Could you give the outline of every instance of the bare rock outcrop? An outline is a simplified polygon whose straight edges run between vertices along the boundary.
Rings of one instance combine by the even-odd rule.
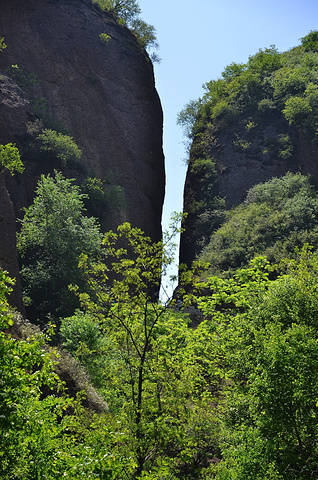
[[[111,209],[101,214],[103,228],[114,228],[125,220],[141,228],[156,241],[161,237],[161,218],[165,184],[164,163],[162,148],[162,109],[155,85],[152,65],[146,52],[139,44],[136,38],[126,27],[119,24],[113,16],[102,11],[90,0],[2,0],[0,4],[0,37],[4,37],[7,47],[0,55],[0,144],[15,142],[19,148],[26,167],[24,174],[5,180],[17,216],[21,208],[30,204],[36,183],[41,173],[52,172],[55,166],[33,158],[27,146],[30,142],[27,124],[42,116],[50,127],[65,131],[74,139],[82,152],[80,169],[70,169],[66,174],[82,181],[88,176],[95,176],[121,187],[123,192],[123,201],[119,209]],[[1,226],[1,237],[6,238],[13,229],[10,222]],[[16,257],[8,251],[3,257],[2,265]],[[4,186],[2,182],[2,196],[0,201],[4,204]]]
[[[16,64],[25,77],[36,76],[38,83],[28,88],[33,99],[33,106],[39,101],[46,104],[45,113],[52,121],[63,126],[74,139],[82,151],[82,161],[88,174],[112,181],[123,187],[126,207],[119,221],[126,220],[142,228],[155,239],[160,236],[161,211],[164,193],[164,169],[162,147],[162,110],[155,86],[152,65],[146,53],[140,46],[134,35],[111,16],[102,11],[89,0],[4,0],[0,6],[0,36],[4,36],[7,47],[0,56],[0,73]],[[110,37],[108,42],[101,41],[100,36],[103,32]],[[7,133],[5,125],[0,131],[1,139]],[[19,135],[17,129],[12,136]]]

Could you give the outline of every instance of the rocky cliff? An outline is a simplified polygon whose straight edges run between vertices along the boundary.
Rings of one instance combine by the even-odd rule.
[[[192,143],[184,193],[184,211],[189,214],[183,225],[185,229],[181,239],[180,252],[180,262],[190,265],[209,242],[211,235],[223,222],[228,210],[244,201],[247,191],[256,184],[267,181],[273,177],[279,177],[289,172],[300,172],[318,178],[318,143],[316,133],[318,125],[317,106],[318,45],[307,42],[309,35],[303,39],[302,45],[284,53],[280,53],[273,47],[260,51],[249,59],[246,64],[230,64],[223,73],[223,78],[205,84],[206,93],[196,104],[195,120],[191,132]],[[183,113],[183,118],[193,111],[191,104]]]
[[[185,232],[181,235],[180,256],[180,261],[189,265],[207,244],[213,231],[221,225],[225,211],[243,202],[247,192],[251,187],[261,182],[265,182],[274,177],[280,177],[289,172],[300,172],[318,177],[318,147],[307,140],[301,132],[289,127],[288,123],[278,115],[265,120],[250,132],[246,132],[243,121],[241,127],[238,123],[234,128],[222,129],[215,131],[209,147],[209,154],[214,160],[209,169],[196,168],[195,161],[191,159],[187,173],[184,191],[184,211],[189,213],[184,223]],[[287,135],[293,146],[293,154],[285,159],[278,156],[278,148],[281,137]]]
[[[0,54],[0,72],[2,76],[0,88],[0,144],[14,142],[19,148],[26,168],[24,174],[5,179],[16,214],[20,215],[20,209],[31,202],[36,183],[41,173],[52,172],[57,166],[34,155],[32,133],[39,121],[48,127],[65,132],[73,138],[82,152],[80,165],[66,168],[62,173],[82,181],[88,176],[95,176],[105,180],[106,184],[121,186],[123,198],[119,208],[110,208],[101,214],[101,222],[104,228],[113,228],[125,220],[141,228],[156,241],[161,236],[161,216],[165,182],[162,146],[162,110],[155,86],[152,65],[148,56],[135,37],[126,27],[119,24],[113,16],[102,11],[89,0],[3,0],[0,5],[0,37],[5,37],[6,49]],[[0,242],[13,245],[12,228],[13,217],[10,222],[11,242],[8,238],[8,227],[2,221]],[[4,266],[16,261],[8,252],[1,261]],[[0,250],[6,252],[6,247],[0,244]]]

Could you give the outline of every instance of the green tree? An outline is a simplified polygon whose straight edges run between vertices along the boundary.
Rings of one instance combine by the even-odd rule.
[[[103,9],[111,12],[118,18],[120,22],[128,26],[136,36],[141,46],[149,50],[158,48],[158,44],[156,40],[156,32],[154,27],[144,21],[140,18],[141,10],[137,0],[93,0],[93,2],[98,4]],[[156,62],[160,62],[160,58],[153,52],[151,55],[152,60]]]
[[[197,118],[198,113],[200,106],[200,102],[196,100],[192,100],[186,105],[182,111],[178,113],[177,120],[177,124],[181,126],[184,130],[185,135],[191,139],[192,135],[194,124]]]
[[[217,468],[210,469],[215,473],[210,478],[223,479],[235,478],[239,480],[266,479],[309,479],[316,475],[318,465],[317,438],[318,432],[316,419],[318,410],[317,403],[318,394],[317,381],[318,351],[317,342],[318,334],[316,318],[317,312],[317,276],[318,256],[305,247],[294,261],[286,260],[287,271],[275,280],[270,280],[274,271],[265,258],[254,259],[248,268],[237,271],[232,279],[224,280],[213,278],[208,281],[212,295],[202,300],[201,306],[215,326],[220,342],[224,371],[229,381],[224,391],[225,409],[222,418],[222,442],[223,460]]]
[[[126,223],[117,228],[117,232],[109,232],[105,235],[103,243],[107,255],[104,263],[92,262],[83,254],[80,265],[89,284],[89,292],[79,293],[85,314],[96,320],[105,337],[102,353],[94,352],[91,357],[102,354],[104,378],[101,390],[109,406],[113,428],[122,432],[121,451],[132,458],[135,465],[129,478],[152,478],[142,475],[158,475],[166,471],[170,472],[170,479],[176,476],[196,475],[201,463],[207,462],[208,452],[216,450],[216,422],[211,414],[213,395],[213,389],[217,389],[217,376],[213,369],[216,354],[213,349],[212,334],[204,323],[194,331],[188,327],[188,318],[173,308],[174,302],[164,305],[157,301],[162,271],[173,259],[162,242],[154,243],[139,230]],[[62,322],[66,347],[75,335],[69,331],[73,319],[68,319],[66,324]]]
[[[151,25],[139,18],[135,18],[131,23],[130,28],[136,35],[140,44],[146,49],[158,49],[159,47],[158,43],[156,39],[156,31],[155,27]],[[160,62],[159,56],[155,56],[152,53],[151,58],[156,62]]]
[[[18,236],[18,246],[22,259],[22,267],[21,271],[24,293],[31,301],[29,313],[33,320],[39,319],[44,323],[50,315],[55,318],[73,313],[77,303],[74,294],[68,290],[68,285],[72,283],[81,283],[81,279],[78,269],[78,262],[81,253],[96,255],[99,250],[101,238],[98,224],[94,218],[85,217],[83,200],[85,195],[80,192],[79,187],[73,185],[73,181],[63,177],[61,173],[56,172],[54,177],[42,175],[36,190],[36,194],[33,204],[26,209],[25,215],[21,223],[21,231]]]
[[[141,10],[138,4],[137,0],[94,0],[94,2],[99,4],[103,8],[114,13],[114,15],[122,19],[125,23],[129,24],[133,19],[137,17],[141,14]]]

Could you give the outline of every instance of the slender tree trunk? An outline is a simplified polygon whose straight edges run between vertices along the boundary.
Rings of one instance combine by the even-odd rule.
[[[136,429],[137,451],[137,467],[134,474],[134,478],[140,477],[142,473],[144,464],[144,458],[142,445],[141,445],[143,437],[142,428],[142,415],[141,411],[142,405],[143,381],[143,370],[145,359],[145,350],[142,357],[141,356],[141,361],[139,369],[138,382],[138,396],[136,414]]]

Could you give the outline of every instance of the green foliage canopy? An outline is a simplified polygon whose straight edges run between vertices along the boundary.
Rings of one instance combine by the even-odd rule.
[[[23,479],[35,478],[31,475],[43,474],[46,469],[45,458],[47,461],[54,450],[56,439],[63,429],[58,427],[57,418],[60,412],[70,404],[67,400],[63,401],[49,395],[45,401],[41,401],[42,391],[43,386],[51,388],[57,383],[58,379],[53,370],[54,366],[54,351],[44,351],[44,345],[45,339],[43,335],[35,334],[26,339],[17,339],[8,333],[13,321],[13,315],[8,312],[10,308],[6,296],[10,292],[13,282],[0,268],[0,360],[1,382],[0,411],[0,473],[2,478],[6,479],[13,478]],[[51,461],[51,468],[56,471]]]
[[[202,308],[215,324],[220,340],[220,348],[224,356],[224,367],[229,380],[225,393],[224,414],[221,418],[222,427],[223,461],[215,468],[211,468],[213,474],[204,478],[249,480],[256,479],[311,479],[317,470],[317,387],[317,365],[318,359],[317,336],[317,255],[304,248],[295,260],[286,262],[287,270],[275,280],[268,280],[274,271],[264,257],[254,259],[248,268],[237,271],[232,279],[226,280],[212,278],[208,281],[212,292],[210,297],[202,298]]]
[[[274,46],[259,50],[255,55],[250,56],[246,64],[231,64],[225,68],[220,79],[210,81],[203,85],[205,92],[202,98],[195,101],[191,101],[179,115],[178,120],[179,124],[186,125],[191,137],[195,137],[204,127],[202,117],[208,116],[208,121],[212,121],[216,127],[232,124],[235,119],[235,114],[244,114],[256,107],[258,103],[269,99],[277,109],[282,112],[290,123],[294,123],[294,116],[290,106],[285,102],[299,102],[304,98],[308,106],[302,108],[297,126],[305,131],[309,138],[314,140],[317,129],[316,106],[312,90],[317,87],[317,77],[318,61],[316,43],[317,32],[315,30],[302,39],[302,45],[284,53],[279,53]],[[225,111],[233,112],[230,116],[224,119]],[[314,119],[310,108],[314,103]],[[195,104],[195,114],[189,115],[193,110]],[[311,82],[310,92],[306,91]],[[306,123],[310,123],[311,129],[309,129]],[[298,114],[299,107],[294,114]]]
[[[141,10],[137,0],[93,0],[93,2],[99,5],[103,9],[111,12],[118,18],[120,22],[128,26],[136,36],[141,46],[148,50],[154,49],[154,50],[158,49],[158,44],[156,38],[156,31],[154,27],[144,21],[140,18]],[[158,56],[154,51],[151,55],[152,62],[161,62]]]
[[[26,211],[21,224],[21,231],[18,236],[18,246],[22,259],[22,268],[21,272],[25,293],[32,303],[31,311],[34,321],[38,316],[42,322],[49,315],[56,317],[60,314],[66,315],[73,313],[76,302],[73,294],[68,291],[68,284],[81,282],[78,270],[78,262],[81,253],[96,255],[99,250],[101,240],[99,227],[94,218],[85,217],[83,200],[85,195],[81,193],[79,187],[73,185],[73,181],[65,178],[61,173],[56,172],[54,177],[42,175],[37,187],[34,202]]]
[[[318,243],[318,226],[317,222],[318,202],[317,192],[310,183],[310,177],[289,173],[281,178],[274,178],[266,183],[257,185],[248,191],[245,202],[228,213],[227,218],[223,225],[212,234],[209,243],[203,250],[199,257],[202,261],[210,263],[212,271],[219,273],[223,271],[232,270],[244,265],[256,255],[265,254],[271,261],[276,262],[286,256],[292,255],[295,247],[308,243],[317,247]]]
[[[112,12],[117,17],[118,17],[128,24],[141,14],[141,10],[138,4],[137,0],[92,0],[99,5],[104,9]]]
[[[73,163],[78,163],[81,157],[81,151],[78,147],[73,139],[68,135],[63,134],[51,129],[44,129],[37,137],[41,144],[40,149],[42,152],[46,152],[53,155],[61,162],[61,166],[65,167]]]
[[[317,368],[318,364],[317,329],[317,255],[304,248],[295,259],[283,261],[281,274],[263,257],[254,258],[248,267],[238,270],[228,279],[212,277],[198,285],[207,293],[197,299],[205,319],[194,330],[188,327],[186,318],[180,313],[152,303],[152,297],[147,297],[149,282],[146,266],[155,258],[146,241],[143,246],[138,232],[125,225],[105,239],[105,244],[111,251],[117,276],[110,289],[103,288],[104,269],[98,264],[94,268],[83,258],[83,266],[98,298],[96,303],[86,294],[82,295],[83,304],[91,316],[99,319],[97,327],[105,336],[102,352],[96,353],[96,338],[92,344],[92,357],[98,355],[104,356],[104,391],[109,403],[108,425],[122,435],[114,459],[120,452],[132,458],[132,462],[121,475],[128,478],[210,479],[225,480],[231,478],[239,480],[288,480],[293,479],[310,480],[317,468]],[[142,261],[127,259],[122,237],[128,235],[130,246],[152,253],[147,259],[141,254]],[[68,329],[75,323],[75,318],[68,320]],[[218,456],[219,462],[209,462],[213,456]],[[119,235],[121,240],[116,248]]]
[[[117,228],[117,232],[109,232],[105,235],[103,243],[107,253],[106,263],[92,262],[83,254],[80,265],[89,283],[89,292],[79,293],[84,312],[62,321],[62,332],[65,338],[65,346],[80,356],[85,352],[87,366],[98,357],[102,361],[103,377],[99,385],[112,413],[112,426],[122,432],[122,447],[134,461],[134,466],[128,478],[141,478],[148,473],[151,478],[156,478],[155,473],[166,471],[173,477],[180,469],[180,458],[185,470],[194,474],[197,470],[196,457],[206,458],[206,450],[216,448],[217,427],[213,417],[208,414],[213,397],[213,388],[217,389],[217,376],[213,370],[216,353],[213,348],[213,334],[204,323],[195,330],[188,329],[188,318],[169,307],[158,303],[157,297],[161,279],[162,263],[166,266],[171,262],[170,254],[161,241],[155,244],[139,230],[126,223]],[[91,324],[89,337],[85,343],[76,339],[82,320],[89,324],[94,317],[97,324],[96,329]],[[102,332],[103,341],[98,345],[95,334],[98,329]]]
[[[46,344],[47,338],[29,325],[27,337],[20,338],[10,333],[13,322],[13,315],[9,313],[10,309],[6,296],[10,293],[13,282],[4,271],[0,269],[0,370],[1,374],[0,417],[0,476],[5,480],[33,480],[37,478],[52,480],[59,478],[75,479],[75,478],[115,480],[123,472],[131,467],[131,460],[122,452],[116,452],[119,435],[115,438],[107,422],[107,414],[98,416],[86,411],[81,404],[81,396],[76,399],[67,397],[63,390],[63,385],[54,370],[58,358],[57,351]]]
[[[302,38],[301,37],[301,42],[306,51],[310,50],[317,51],[318,51],[318,31],[311,31],[309,34]]]
[[[254,258],[247,267],[236,271],[230,278],[211,277],[204,282],[200,273],[186,271],[184,277],[191,283],[192,295],[180,287],[179,292],[186,305],[187,297],[199,305],[203,317],[194,328],[189,328],[187,315],[174,309],[174,301],[165,306],[158,302],[156,292],[160,281],[161,259],[168,265],[172,256],[165,252],[163,243],[154,244],[139,230],[126,223],[104,237],[105,257],[101,263],[82,254],[80,266],[89,286],[86,291],[78,290],[83,310],[61,322],[65,347],[90,368],[90,374],[110,406],[103,415],[88,417],[78,403],[51,395],[43,399],[37,397],[38,387],[56,379],[50,362],[45,369],[30,370],[31,365],[46,365],[40,344],[30,339],[21,343],[2,332],[0,344],[0,366],[5,365],[4,401],[14,396],[9,422],[0,438],[4,477],[9,479],[13,469],[16,478],[26,480],[42,476],[51,480],[57,477],[154,480],[160,478],[179,479],[236,480],[311,480],[317,470],[318,359],[317,298],[318,256],[307,247],[298,251],[294,259],[284,259],[279,267],[273,266],[263,257]],[[270,198],[269,193],[278,192],[272,202],[280,203],[284,196],[278,180],[265,189],[261,186],[250,192],[249,203]],[[293,198],[295,191],[310,189],[304,178],[291,176],[287,181],[287,197]],[[11,284],[2,273],[0,280],[0,319],[7,315],[8,305],[3,299]],[[11,390],[11,384],[21,380],[18,387]],[[194,295],[194,287],[205,294]],[[74,415],[66,414],[72,404]],[[23,367],[12,378],[17,366]]]

